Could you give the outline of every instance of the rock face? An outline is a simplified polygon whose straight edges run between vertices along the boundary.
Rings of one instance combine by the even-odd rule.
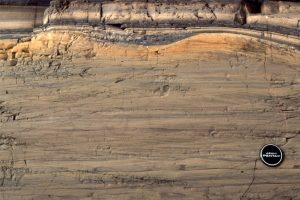
[[[300,8],[299,3],[295,2],[291,2],[273,1],[264,1],[263,5],[262,6],[262,11],[260,11],[264,14],[270,14],[287,13],[294,13],[299,14],[300,10]]]
[[[82,24],[101,25],[101,4],[99,3],[86,3],[79,1],[75,1],[66,4],[62,4],[54,2],[51,5],[45,12],[44,21],[44,25],[53,24]]]
[[[152,2],[126,2],[126,1],[94,3],[83,3],[80,1],[72,1],[64,5],[62,3],[60,9],[54,1],[51,7],[46,10],[44,18],[44,25],[55,24],[78,24],[101,25],[113,25],[121,27],[119,28],[136,27],[179,27],[204,26],[224,26],[249,28],[279,32],[298,35],[300,3],[290,2],[282,2],[266,1],[262,3],[257,11],[251,4],[242,2],[238,0],[234,1],[192,1],[185,3],[175,2],[169,1],[156,3]]]
[[[51,0],[0,0],[0,5],[5,5],[22,6],[49,6]]]
[[[0,33],[5,31],[6,32],[21,32],[23,31],[32,32],[33,28],[41,26],[43,23],[42,19],[43,19],[44,12],[46,8],[45,7],[29,6],[0,6]]]
[[[253,36],[230,33],[218,33],[212,30],[170,44],[145,46],[133,44],[123,44],[98,41],[90,35],[70,30],[64,31],[46,31],[35,36],[29,41],[2,41],[1,48],[9,51],[12,57],[9,63],[2,63],[1,69],[0,134],[1,144],[0,156],[2,170],[0,174],[2,181],[1,189],[7,199],[44,199],[48,198],[65,199],[177,199],[277,199],[290,198],[300,195],[299,176],[300,154],[299,137],[300,97],[299,64],[300,54],[293,44],[287,45],[287,39],[281,44],[268,40],[262,40]],[[259,150],[265,143],[274,143],[281,146],[285,153],[286,159],[278,168],[269,168],[259,161]]]
[[[300,195],[300,130],[300,40],[293,22],[299,18],[298,4],[277,2],[260,2],[259,13],[256,6],[248,1],[211,1],[207,4],[200,1],[165,1],[159,3],[155,1],[106,1],[102,2],[68,1],[53,1],[45,13],[44,27],[34,29],[33,35],[19,34],[11,36],[11,31],[0,34],[0,195],[4,199],[44,200],[49,199],[77,200],[116,199],[143,199],[147,200],[184,199],[218,200],[223,199],[272,199],[276,200],[295,199]],[[269,143],[279,145],[285,154],[285,161],[276,168],[267,167],[259,160],[259,152],[262,146]],[[31,12],[23,17],[25,22]],[[280,25],[280,19],[286,21]]]
[[[0,9],[3,14],[0,18],[0,31],[15,30],[21,31],[26,30],[32,31],[32,29],[42,25],[42,21],[45,26],[50,25],[66,24],[71,25],[90,25],[94,26],[111,25],[117,26],[121,28],[136,27],[181,27],[218,26],[239,27],[279,32],[287,34],[299,35],[299,19],[300,3],[295,2],[279,1],[265,1],[255,4],[254,1],[229,0],[223,1],[216,0],[206,1],[187,1],[183,4],[182,1],[124,1],[109,1],[57,0],[52,2],[46,1],[0,1]],[[50,5],[47,9],[43,18],[42,16],[45,9],[44,5]]]

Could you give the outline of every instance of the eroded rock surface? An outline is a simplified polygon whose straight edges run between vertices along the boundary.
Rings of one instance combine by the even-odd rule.
[[[213,4],[207,4],[202,1],[166,1],[158,3],[153,1],[90,2],[68,1],[53,2],[46,12],[44,27],[36,29],[32,35],[4,34],[5,39],[0,39],[0,197],[4,199],[67,199],[93,200],[98,199],[233,199],[296,199],[300,194],[299,174],[300,166],[300,124],[300,39],[293,24],[298,15],[297,4],[289,3],[289,13],[282,8],[283,2],[265,2],[260,13],[245,3],[233,1],[225,5],[217,1]],[[278,144],[285,152],[285,161],[277,168],[266,167],[259,159],[259,149],[266,143]],[[293,16],[283,24],[279,24],[278,16]],[[267,7],[276,3],[273,12]],[[294,30],[285,34],[285,30]],[[236,27],[228,26],[231,22]]]
[[[72,24],[107,25],[113,25],[121,28],[136,27],[179,27],[210,26],[222,26],[239,27],[280,32],[286,34],[299,35],[299,17],[300,3],[293,2],[271,1],[265,1],[259,4],[259,7],[255,7],[249,1],[231,0],[225,1],[189,1],[184,3],[179,1],[167,1],[157,2],[133,1],[129,2],[125,1],[111,1],[90,3],[79,1],[69,1],[65,2],[57,1],[52,2],[51,6],[46,10],[44,18],[44,25],[53,24]]]

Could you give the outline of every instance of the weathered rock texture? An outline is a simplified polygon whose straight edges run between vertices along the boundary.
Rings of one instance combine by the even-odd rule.
[[[175,27],[220,26],[239,27],[279,32],[287,34],[299,35],[299,19],[300,3],[284,1],[265,1],[258,6],[253,3],[254,1],[229,0],[223,1],[219,0],[201,1],[196,1],[192,0],[183,2],[179,1],[109,1],[57,0],[52,2],[42,1],[4,1],[0,2],[0,7],[2,14],[0,20],[0,31],[14,30],[17,31],[31,30],[36,27],[42,25],[42,20],[45,26],[50,25],[64,24],[91,25],[95,26],[112,25],[122,28],[133,27]],[[49,4],[51,5],[46,11],[44,17],[41,16],[46,7],[40,7]]]
[[[49,6],[51,0],[0,0],[0,5],[6,5],[23,6]]]
[[[298,13],[299,15],[300,9],[299,2],[293,2],[289,1],[285,2],[281,1],[267,1],[269,0],[263,2],[265,3],[262,4],[262,8],[261,12],[264,14],[269,14],[286,13]]]
[[[180,27],[203,26],[225,26],[249,28],[279,32],[297,35],[299,34],[299,19],[300,3],[290,2],[265,1],[258,10],[254,10],[250,5],[239,0],[228,0],[226,1],[190,1],[185,3],[168,1],[162,2],[152,2],[134,1],[128,2],[126,1],[94,3],[83,3],[80,1],[72,1],[64,5],[53,2],[50,7],[46,10],[44,18],[44,25],[52,24],[73,24],[106,25],[113,25],[121,27],[119,28],[134,27]]]
[[[45,9],[45,7],[31,6],[8,6],[10,5],[5,6],[1,5],[3,6],[0,6],[0,33],[4,31],[7,32],[19,32],[23,31],[32,32],[33,29],[42,25],[43,23],[43,17]]]
[[[30,41],[10,41],[2,42],[2,48],[16,52],[14,57],[21,52],[29,59],[18,59],[16,63],[3,63],[0,69],[1,118],[0,127],[1,191],[3,199],[194,199],[276,199],[293,198],[300,195],[299,172],[300,161],[299,157],[300,77],[299,66],[300,52],[291,45],[286,45],[249,36],[225,33],[204,33],[167,45],[144,46],[131,44],[115,44],[107,42],[99,42],[84,33],[73,32],[67,31],[48,31],[37,35]],[[261,146],[266,143],[274,143],[281,146],[285,153],[286,159],[279,168],[270,168],[259,162],[258,155]]]
[[[298,36],[246,28],[196,27],[187,21],[187,27],[175,28],[167,24],[166,28],[135,26],[144,24],[139,19],[149,20],[144,11],[151,3],[121,3],[122,7],[117,7],[111,2],[91,4],[74,2],[65,7],[48,8],[45,27],[36,29],[33,36],[14,39],[10,38],[0,40],[0,198],[33,200],[56,199],[68,200],[125,199],[205,199],[241,199],[297,199],[300,195],[300,123],[300,40]],[[285,161],[277,168],[266,167],[259,159],[259,150],[266,143],[278,144],[285,153]],[[163,17],[180,25],[180,20],[171,17],[166,6],[160,6],[166,15],[158,14],[152,23]],[[174,4],[175,8],[188,9],[182,19],[190,19],[189,7],[181,4]],[[129,21],[130,26],[121,27]],[[134,10],[128,10],[134,4]]]

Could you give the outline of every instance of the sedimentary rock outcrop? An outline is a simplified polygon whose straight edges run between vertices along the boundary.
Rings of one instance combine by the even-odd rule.
[[[248,28],[278,32],[295,35],[299,34],[299,17],[300,3],[290,2],[265,1],[255,10],[251,4],[238,0],[228,0],[226,1],[189,1],[184,3],[180,2],[167,1],[163,2],[148,2],[136,1],[128,2],[124,1],[95,3],[83,3],[79,1],[71,1],[64,5],[59,3],[52,2],[52,5],[46,10],[44,18],[44,25],[63,24],[69,24],[110,25],[117,26],[121,28],[134,27],[179,27],[216,26],[224,26]]]
[[[103,1],[57,0],[52,2],[42,1],[29,1],[25,3],[24,1],[4,1],[0,2],[2,14],[0,18],[0,31],[8,30],[29,31],[42,25],[42,21],[45,26],[63,24],[76,25],[90,25],[94,26],[111,25],[117,26],[121,28],[134,27],[191,27],[216,26],[239,27],[279,32],[287,34],[299,35],[299,17],[300,3],[285,1],[265,1],[255,4],[254,1],[229,0],[223,1],[218,0],[202,1],[171,1],[162,1],[158,2],[152,1]],[[46,11],[43,18],[42,16],[47,4],[51,5]]]
[[[203,200],[234,199],[244,200],[249,199],[296,199],[300,194],[299,176],[300,162],[300,94],[300,42],[295,21],[299,18],[298,3],[252,1],[260,4],[249,4],[250,1],[219,1],[154,1],[62,1],[51,2],[45,14],[43,27],[35,28],[32,34],[16,34],[12,36],[12,30],[0,35],[0,198],[7,199],[43,200],[47,199],[80,200],[110,199],[199,199]],[[273,143],[281,147],[285,154],[285,161],[277,168],[266,167],[259,159],[260,148],[266,143]],[[30,18],[24,15],[24,21]]]
[[[26,41],[2,41],[1,48],[8,49],[15,58],[1,64],[0,95],[0,128],[1,191],[6,199],[102,199],[228,199],[281,199],[299,196],[299,144],[299,65],[300,53],[292,45],[262,40],[258,37],[235,34],[211,32],[202,33],[177,42],[165,45],[142,45],[97,41],[88,34],[68,29],[43,32]],[[265,143],[274,143],[281,146],[285,153],[286,159],[279,168],[269,168],[259,161],[259,150]]]
[[[43,19],[44,12],[46,8],[45,7],[35,6],[18,6],[4,5],[0,5],[0,33],[3,32],[9,33],[12,32],[32,32],[34,28],[41,26],[43,23],[42,19]]]
[[[0,0],[0,5],[4,5],[19,6],[49,6],[49,4],[51,0]]]

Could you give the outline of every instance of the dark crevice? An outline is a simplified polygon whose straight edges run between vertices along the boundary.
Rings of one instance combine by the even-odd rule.
[[[242,195],[241,194],[240,200],[243,200],[246,196],[248,192],[249,192],[251,187],[253,184],[255,180],[256,176],[255,171],[256,173],[258,159],[257,158],[254,162],[254,164],[252,176],[251,180],[248,186]]]
[[[124,30],[127,28],[125,26],[127,25],[119,23],[115,23],[113,24],[105,24],[107,25],[114,28]]]
[[[261,13],[261,9],[263,2],[263,0],[242,0],[242,4],[246,6],[245,7],[250,14],[257,14]]]

